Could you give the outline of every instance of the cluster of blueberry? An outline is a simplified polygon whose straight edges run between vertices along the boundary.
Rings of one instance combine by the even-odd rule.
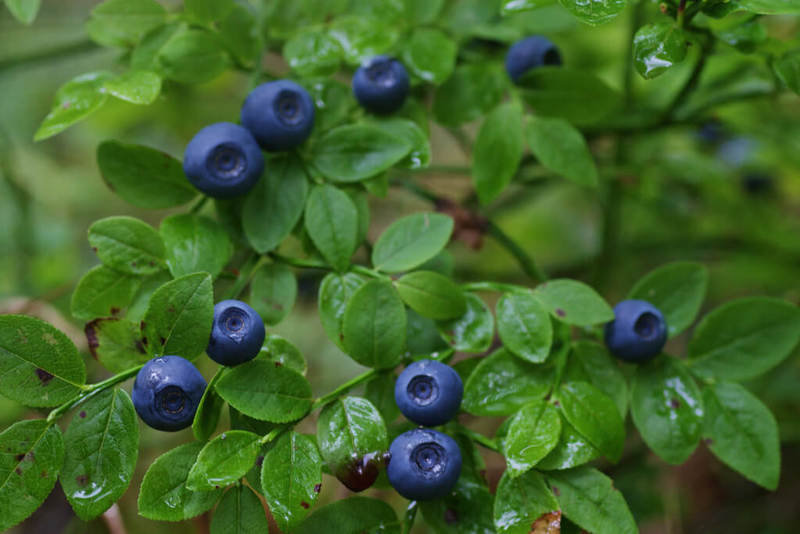
[[[155,358],[146,363],[136,376],[131,399],[140,418],[148,425],[161,431],[178,431],[191,425],[207,385],[205,379],[191,362],[179,356],[170,355]],[[212,331],[206,353],[220,365],[233,366],[252,360],[259,354],[266,335],[263,321],[257,312],[245,303],[237,300],[224,300],[215,305]]]

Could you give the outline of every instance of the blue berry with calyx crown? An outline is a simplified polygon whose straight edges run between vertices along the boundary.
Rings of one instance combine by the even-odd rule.
[[[205,379],[191,362],[179,356],[161,356],[153,359],[146,363],[137,374],[132,391],[132,400],[139,417],[150,427],[163,431],[177,431],[189,427],[192,423],[196,412],[207,385]]]
[[[228,198],[243,195],[253,187],[260,177],[264,168],[264,160],[262,152],[250,132],[238,125],[226,122],[211,124],[200,130],[186,147],[183,164],[184,172],[191,183],[202,192],[214,198]]]
[[[526,38],[516,42],[510,47],[506,56],[505,65],[508,74],[514,82],[519,81],[525,73],[532,69],[544,66],[558,66],[562,65],[562,58],[557,46],[545,37],[536,35]]]
[[[410,82],[408,74],[403,64],[393,58],[384,55],[380,55],[371,58],[363,63],[356,71],[353,77],[352,84],[354,95],[361,106],[371,112],[378,114],[388,114],[398,110],[402,107],[409,91]]]
[[[215,362],[228,366],[235,366],[251,360],[257,356],[262,348],[266,333],[263,321],[259,314],[251,307],[245,303],[237,300],[225,300],[215,304],[212,331],[206,352]]]
[[[405,417],[418,424],[426,426],[436,426],[441,425],[449,421],[458,413],[463,395],[463,386],[461,378],[453,368],[440,362],[432,360],[420,360],[409,365],[400,375],[395,384],[395,400],[398,407]]]
[[[278,80],[259,85],[249,93],[243,105],[240,116],[242,125],[250,131],[260,146],[266,151],[285,151],[301,145],[310,135],[314,125],[315,113],[314,103],[309,93],[301,85],[289,80]]]
[[[667,327],[665,319],[661,311],[648,302],[641,300],[624,300],[617,304],[614,309],[615,319],[605,325],[605,342],[610,352],[620,359],[634,363],[642,363],[650,360],[660,353],[667,340]]]
[[[460,475],[462,464],[461,453],[457,443],[449,436],[437,431],[428,429],[415,429],[399,435],[390,446],[390,459],[387,469],[387,475],[390,483],[398,493],[410,500],[427,500],[444,497],[452,491]]]

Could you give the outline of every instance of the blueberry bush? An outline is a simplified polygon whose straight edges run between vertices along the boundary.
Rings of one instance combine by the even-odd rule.
[[[123,138],[104,140],[96,149],[99,177],[118,197],[139,210],[161,210],[157,227],[137,217],[114,215],[94,221],[87,242],[100,262],[83,275],[71,296],[71,316],[84,326],[90,360],[60,328],[24,312],[0,314],[0,395],[36,411],[0,432],[0,530],[10,529],[36,512],[58,481],[74,513],[85,522],[100,517],[129,491],[138,493],[138,515],[155,521],[184,521],[210,513],[210,533],[367,533],[567,533],[626,534],[640,531],[641,498],[618,490],[610,476],[643,445],[665,464],[683,464],[700,448],[708,449],[718,465],[769,491],[777,489],[781,473],[781,429],[756,382],[788,364],[800,337],[799,293],[767,285],[768,296],[754,296],[744,288],[722,305],[706,306],[715,234],[723,218],[748,227],[717,246],[740,246],[764,255],[800,256],[796,227],[775,223],[776,180],[761,162],[784,158],[796,174],[798,128],[779,123],[800,93],[800,3],[790,0],[188,0],[105,0],[93,6],[85,26],[91,46],[114,50],[113,69],[88,71],[62,84],[34,137],[47,140],[118,100],[137,106],[175,104],[191,89],[233,74],[244,79],[245,90],[224,95],[242,114],[222,113],[183,140],[184,153]],[[598,206],[598,248],[583,267],[538,261],[529,243],[505,231],[498,218],[532,199],[545,185],[566,180],[575,201]],[[332,344],[366,370],[328,391],[315,396],[309,365],[294,340],[270,331],[294,313],[310,272],[319,323]],[[596,69],[567,34],[623,23],[625,36],[610,68]],[[454,262],[453,248],[480,250],[486,239],[512,268],[512,276],[473,276]],[[153,458],[140,457],[140,424],[165,432],[191,428],[181,443]],[[579,248],[578,221],[553,210],[536,231]],[[765,207],[756,214],[742,213],[734,201],[703,201],[730,196],[727,176],[740,176],[741,194]],[[376,202],[404,194],[420,208],[396,210],[376,229]],[[438,163],[434,140],[444,138],[469,159],[466,167]],[[11,15],[26,25],[35,21],[40,0],[4,0]],[[626,269],[626,253],[664,261],[641,277]],[[323,481],[363,494],[319,504]],[[762,118],[766,149],[742,134],[753,115]],[[505,472],[490,481],[486,475],[486,455],[502,457]],[[469,192],[457,199],[431,175],[449,176]],[[623,248],[639,224],[649,228],[636,251]],[[138,462],[150,461],[140,487],[130,488]],[[207,380],[196,366],[209,357],[219,366]]]

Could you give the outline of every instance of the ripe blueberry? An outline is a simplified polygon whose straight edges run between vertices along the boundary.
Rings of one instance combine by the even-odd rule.
[[[605,325],[605,342],[610,351],[618,358],[632,363],[643,363],[658,355],[666,342],[667,338],[667,325],[662,313],[654,306],[646,301],[638,300],[626,300],[617,304],[614,309],[615,319]]]
[[[450,437],[437,431],[426,429],[415,429],[399,435],[390,446],[391,459],[387,468],[387,475],[390,483],[398,493],[410,500],[425,500],[443,497],[453,489],[460,475],[462,463],[461,452],[456,442]]]
[[[223,122],[210,125],[200,130],[186,147],[183,165],[184,171],[189,180],[196,188],[212,197],[219,198],[227,198],[241,195],[249,191],[261,176],[264,166],[264,159],[261,151],[252,135],[244,128],[233,123]]]
[[[409,365],[400,375],[395,384],[395,401],[401,412],[410,420],[418,424],[426,426],[435,426],[443,424],[452,419],[457,413],[461,403],[463,392],[462,380],[456,371],[449,366],[440,362],[432,360],[420,360]]]
[[[289,80],[279,80],[259,85],[248,94],[241,110],[241,124],[249,130],[263,149],[269,151],[283,151],[299,146],[308,138],[313,128],[315,113],[314,103],[308,92],[298,84]]]
[[[134,383],[132,398],[137,413],[146,424],[158,430],[167,431],[178,431],[191,425],[207,384],[203,377],[191,362],[179,356],[163,356],[149,360],[138,373]]]
[[[225,300],[216,304],[214,310],[214,318],[211,336],[206,352],[215,362],[228,366],[235,366],[253,359],[260,353],[265,337],[265,330],[263,321],[258,313],[246,303],[236,300]]]
[[[563,62],[558,48],[548,39],[539,35],[526,38],[516,42],[510,47],[506,56],[505,64],[506,70],[513,81],[517,82],[525,73],[531,69],[544,66],[560,66]]]
[[[371,58],[362,64],[356,71],[353,77],[352,83],[354,95],[362,107],[376,114],[387,114],[396,111],[402,107],[409,90],[409,76],[404,66],[396,59],[382,55]]]

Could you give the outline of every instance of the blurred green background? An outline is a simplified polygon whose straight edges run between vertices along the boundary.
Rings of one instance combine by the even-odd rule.
[[[619,237],[600,274],[597,269],[603,240],[604,195],[553,178],[524,177],[493,205],[489,214],[551,274],[591,281],[611,304],[623,296],[638,277],[661,263],[683,259],[701,261],[711,269],[711,281],[706,310],[727,299],[747,295],[768,295],[800,301],[800,97],[787,94],[721,106],[694,124],[634,135],[629,141],[630,162],[604,176],[618,181],[622,194]],[[110,138],[157,147],[178,157],[193,134],[208,123],[235,119],[248,86],[247,76],[231,72],[211,83],[193,87],[168,84],[156,104],[144,108],[113,99],[88,120],[45,142],[33,144],[33,133],[49,110],[56,88],[74,76],[95,69],[116,69],[116,52],[96,47],[87,40],[83,25],[95,1],[45,0],[35,24],[25,28],[0,9],[0,313],[37,314],[65,331],[86,351],[82,327],[69,317],[69,298],[76,282],[97,261],[85,239],[90,222],[109,215],[133,215],[156,226],[168,212],[138,210],[113,195],[100,178],[95,160],[96,145]],[[603,466],[626,497],[644,533],[687,533],[748,532],[768,534],[800,533],[800,358],[796,355],[751,386],[778,415],[783,445],[782,479],[778,492],[766,493],[721,465],[701,446],[684,467],[668,467],[632,437],[623,460],[618,466]],[[580,25],[556,7],[536,12],[572,67],[591,69],[619,88],[627,37],[627,13],[608,25],[593,29]],[[319,395],[361,371],[324,336],[315,309],[318,274],[301,273],[300,300],[291,315],[273,331],[295,342],[309,360],[309,379]],[[127,533],[206,532],[207,517],[178,525],[148,521],[135,514],[140,479],[155,456],[191,438],[191,433],[161,434],[142,425],[141,452],[134,482],[118,506]],[[527,283],[513,259],[487,236],[478,250],[460,241],[451,245],[459,281],[490,279]],[[41,510],[13,532],[109,532],[109,521],[100,519],[88,525],[76,520],[57,489]],[[738,69],[751,85],[772,76],[760,60],[731,49],[722,49],[710,66],[709,78]],[[399,214],[429,207],[399,188],[384,199],[372,199],[372,239]],[[667,102],[688,73],[681,66],[653,82],[636,81],[636,98],[649,105]],[[470,177],[452,172],[430,173],[421,178],[432,191],[460,201],[471,197]],[[432,127],[434,166],[466,166],[470,162],[446,131]],[[797,41],[800,27],[797,17],[772,17],[764,23],[772,37]],[[0,429],[17,419],[38,414],[0,398]],[[613,159],[613,143],[600,134],[589,138],[601,165]],[[320,504],[350,493],[326,475]],[[495,486],[504,466],[500,455],[486,454],[489,485]],[[723,133],[717,142],[698,136],[698,125],[710,122]],[[475,428],[491,434],[500,421],[462,417]],[[405,502],[390,491],[370,490],[401,509]],[[102,379],[105,372],[88,357],[90,380]],[[668,346],[674,354],[682,354],[685,335]],[[203,358],[200,369],[209,378],[214,366]],[[268,58],[279,73],[286,68],[278,57]],[[713,98],[713,89],[696,98]],[[313,421],[303,430],[314,432]]]

